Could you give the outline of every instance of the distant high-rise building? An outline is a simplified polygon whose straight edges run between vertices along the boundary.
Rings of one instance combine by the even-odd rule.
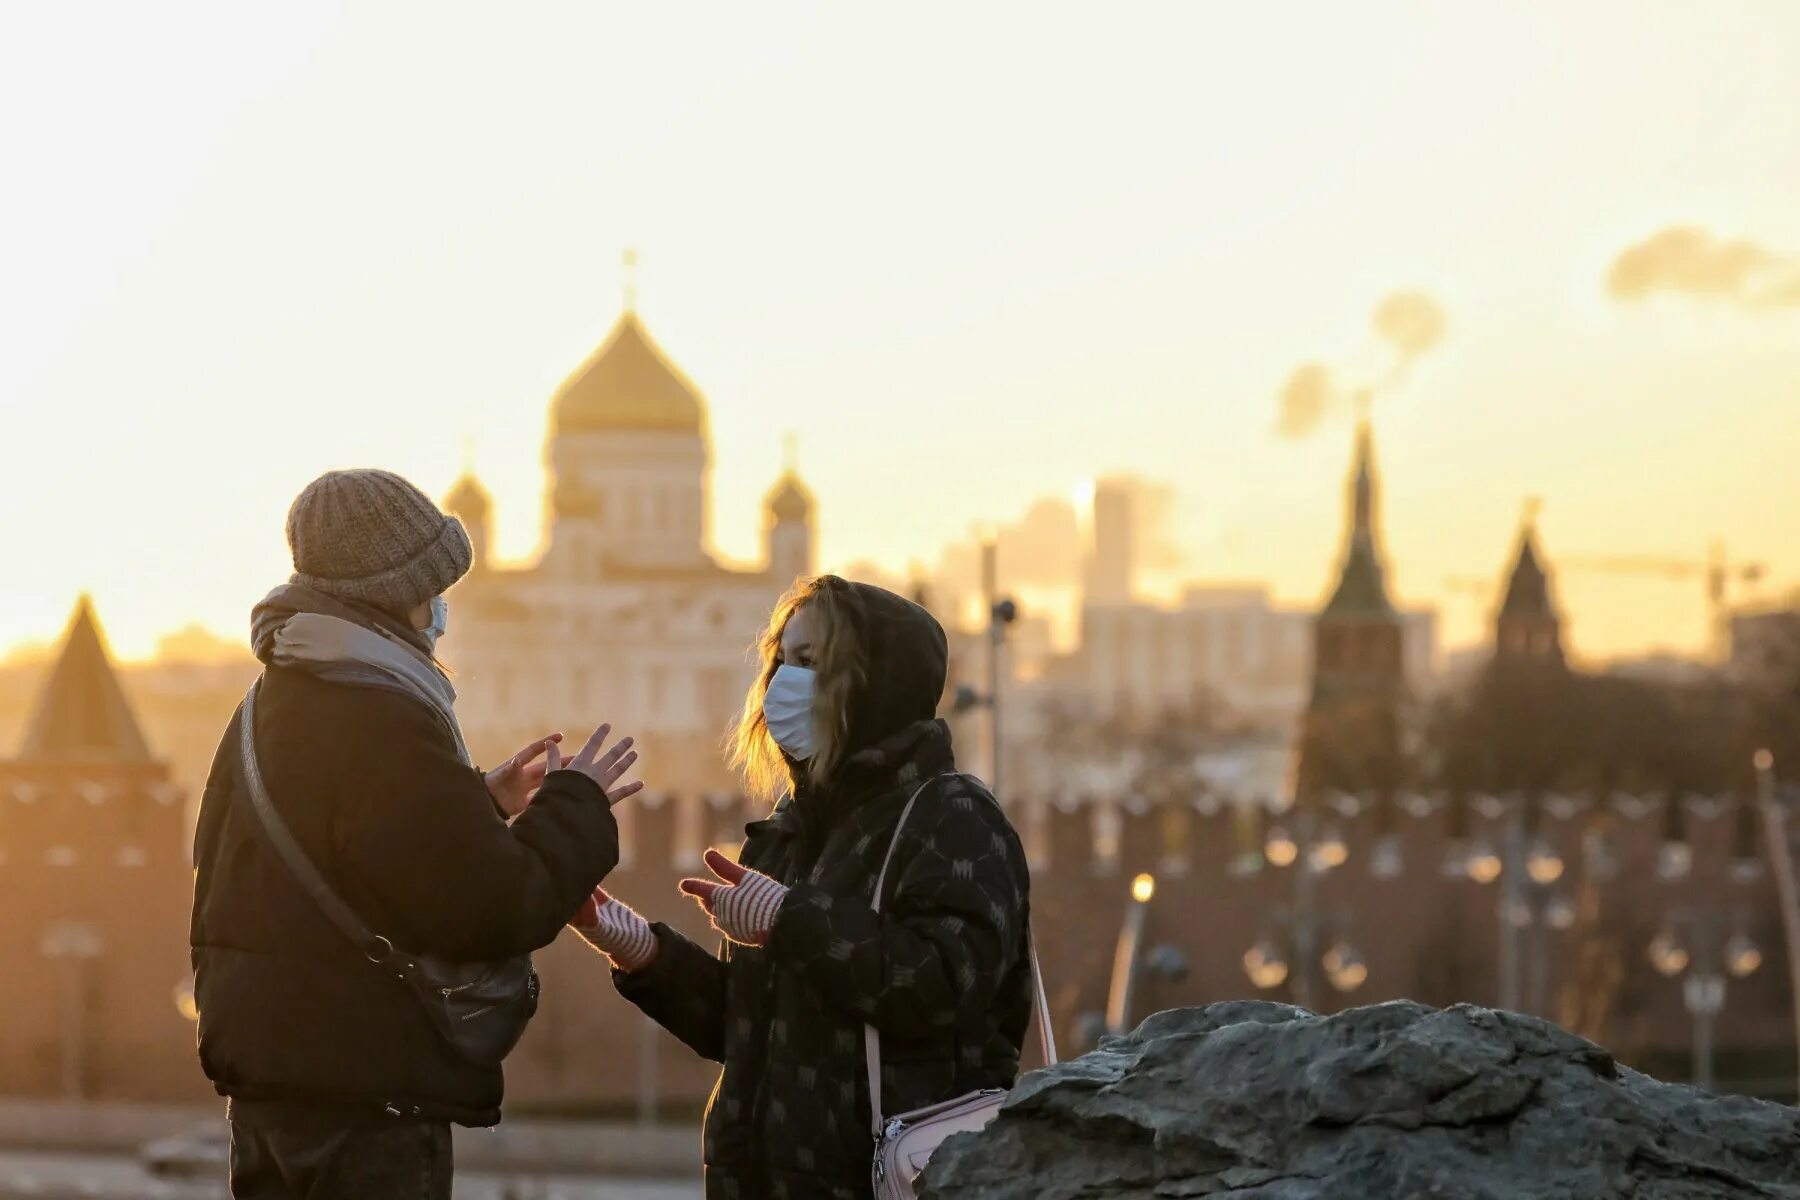
[[[42,689],[18,758],[0,762],[0,972],[8,980],[4,1036],[0,1038],[0,1080],[11,1095],[122,1100],[190,1100],[208,1092],[193,1052],[193,1031],[180,1006],[188,996],[187,920],[192,878],[182,797],[163,762],[153,756],[119,682],[91,603],[80,599]]]
[[[1127,480],[1101,480],[1096,485],[1092,502],[1093,544],[1086,584],[1086,603],[1091,606],[1130,604],[1135,598],[1137,579],[1137,499],[1134,487]]]

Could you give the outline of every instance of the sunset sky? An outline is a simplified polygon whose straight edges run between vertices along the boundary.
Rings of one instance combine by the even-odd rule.
[[[1800,581],[1800,285],[1800,71],[1800,4],[1438,3],[1298,5],[39,4],[9,6],[0,29],[0,645],[53,638],[85,589],[126,656],[193,620],[238,637],[254,599],[288,572],[282,516],[300,486],[329,466],[385,465],[441,496],[461,469],[467,442],[499,506],[501,554],[528,557],[540,533],[547,398],[618,315],[623,247],[637,248],[645,323],[708,397],[714,441],[714,538],[727,557],[755,557],[760,496],[777,476],[788,430],[821,504],[824,563],[935,561],[942,545],[1100,475],[1130,471],[1174,486],[1183,577],[1267,581],[1283,600],[1317,601],[1336,557],[1351,427],[1346,404],[1299,439],[1278,432],[1279,393],[1299,365],[1323,361],[1352,384],[1387,371],[1369,317],[1393,291],[1429,295],[1447,319],[1444,339],[1374,398],[1389,554],[1400,599],[1442,605],[1449,642],[1476,637],[1488,601],[1445,583],[1500,574],[1525,497],[1540,497],[1548,553],[1704,557],[1712,538],[1770,569],[1770,599]],[[1558,580],[1577,650],[1589,658],[1703,645],[1701,581],[1567,571]],[[1700,266],[1682,257],[1636,300],[1608,295],[1617,256],[1675,226],[1703,231]],[[1762,273],[1753,288],[1707,272],[1734,262]]]

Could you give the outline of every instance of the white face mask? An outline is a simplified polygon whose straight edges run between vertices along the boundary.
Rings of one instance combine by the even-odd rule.
[[[430,619],[427,626],[419,631],[434,651],[437,642],[447,632],[448,604],[444,596],[440,594],[430,600]]]
[[[812,708],[815,689],[815,673],[811,669],[784,664],[778,668],[769,681],[763,700],[763,711],[769,732],[776,742],[789,756],[798,761],[808,761],[817,752],[817,740]]]

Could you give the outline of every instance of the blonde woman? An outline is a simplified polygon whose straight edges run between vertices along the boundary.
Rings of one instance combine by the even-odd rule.
[[[864,1026],[880,1032],[882,1113],[900,1113],[985,1088],[1008,1088],[1016,1075],[1031,997],[1026,936],[1029,878],[1019,839],[983,784],[956,772],[949,733],[935,713],[947,680],[945,631],[924,609],[886,590],[826,575],[801,584],[778,604],[760,644],[761,664],[731,749],[750,790],[777,800],[769,817],[749,824],[738,862],[709,851],[713,880],[684,880],[680,889],[704,905],[725,941],[717,955],[599,890],[575,926],[612,961],[617,990],[697,1053],[724,1065],[706,1117],[704,1148],[707,1199],[859,1200],[870,1195],[871,1134]],[[869,904],[902,809],[917,795],[886,873],[879,914]]]

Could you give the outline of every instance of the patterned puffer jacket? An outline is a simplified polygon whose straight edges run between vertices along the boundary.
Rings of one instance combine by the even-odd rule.
[[[869,1196],[872,1151],[863,1031],[868,1022],[881,1032],[881,1111],[890,1115],[1014,1081],[1031,1004],[1027,944],[1029,875],[1018,837],[986,787],[955,770],[948,728],[938,719],[902,719],[933,708],[944,687],[943,633],[928,613],[889,593],[863,597],[875,693],[864,698],[852,730],[885,713],[891,731],[849,758],[826,790],[790,795],[768,817],[749,825],[739,860],[791,887],[765,949],[726,943],[717,956],[659,922],[657,958],[644,972],[614,974],[618,990],[697,1053],[724,1065],[707,1112],[704,1146],[707,1200],[861,1200]],[[879,915],[870,909],[870,894],[902,808],[919,792],[892,859]]]

